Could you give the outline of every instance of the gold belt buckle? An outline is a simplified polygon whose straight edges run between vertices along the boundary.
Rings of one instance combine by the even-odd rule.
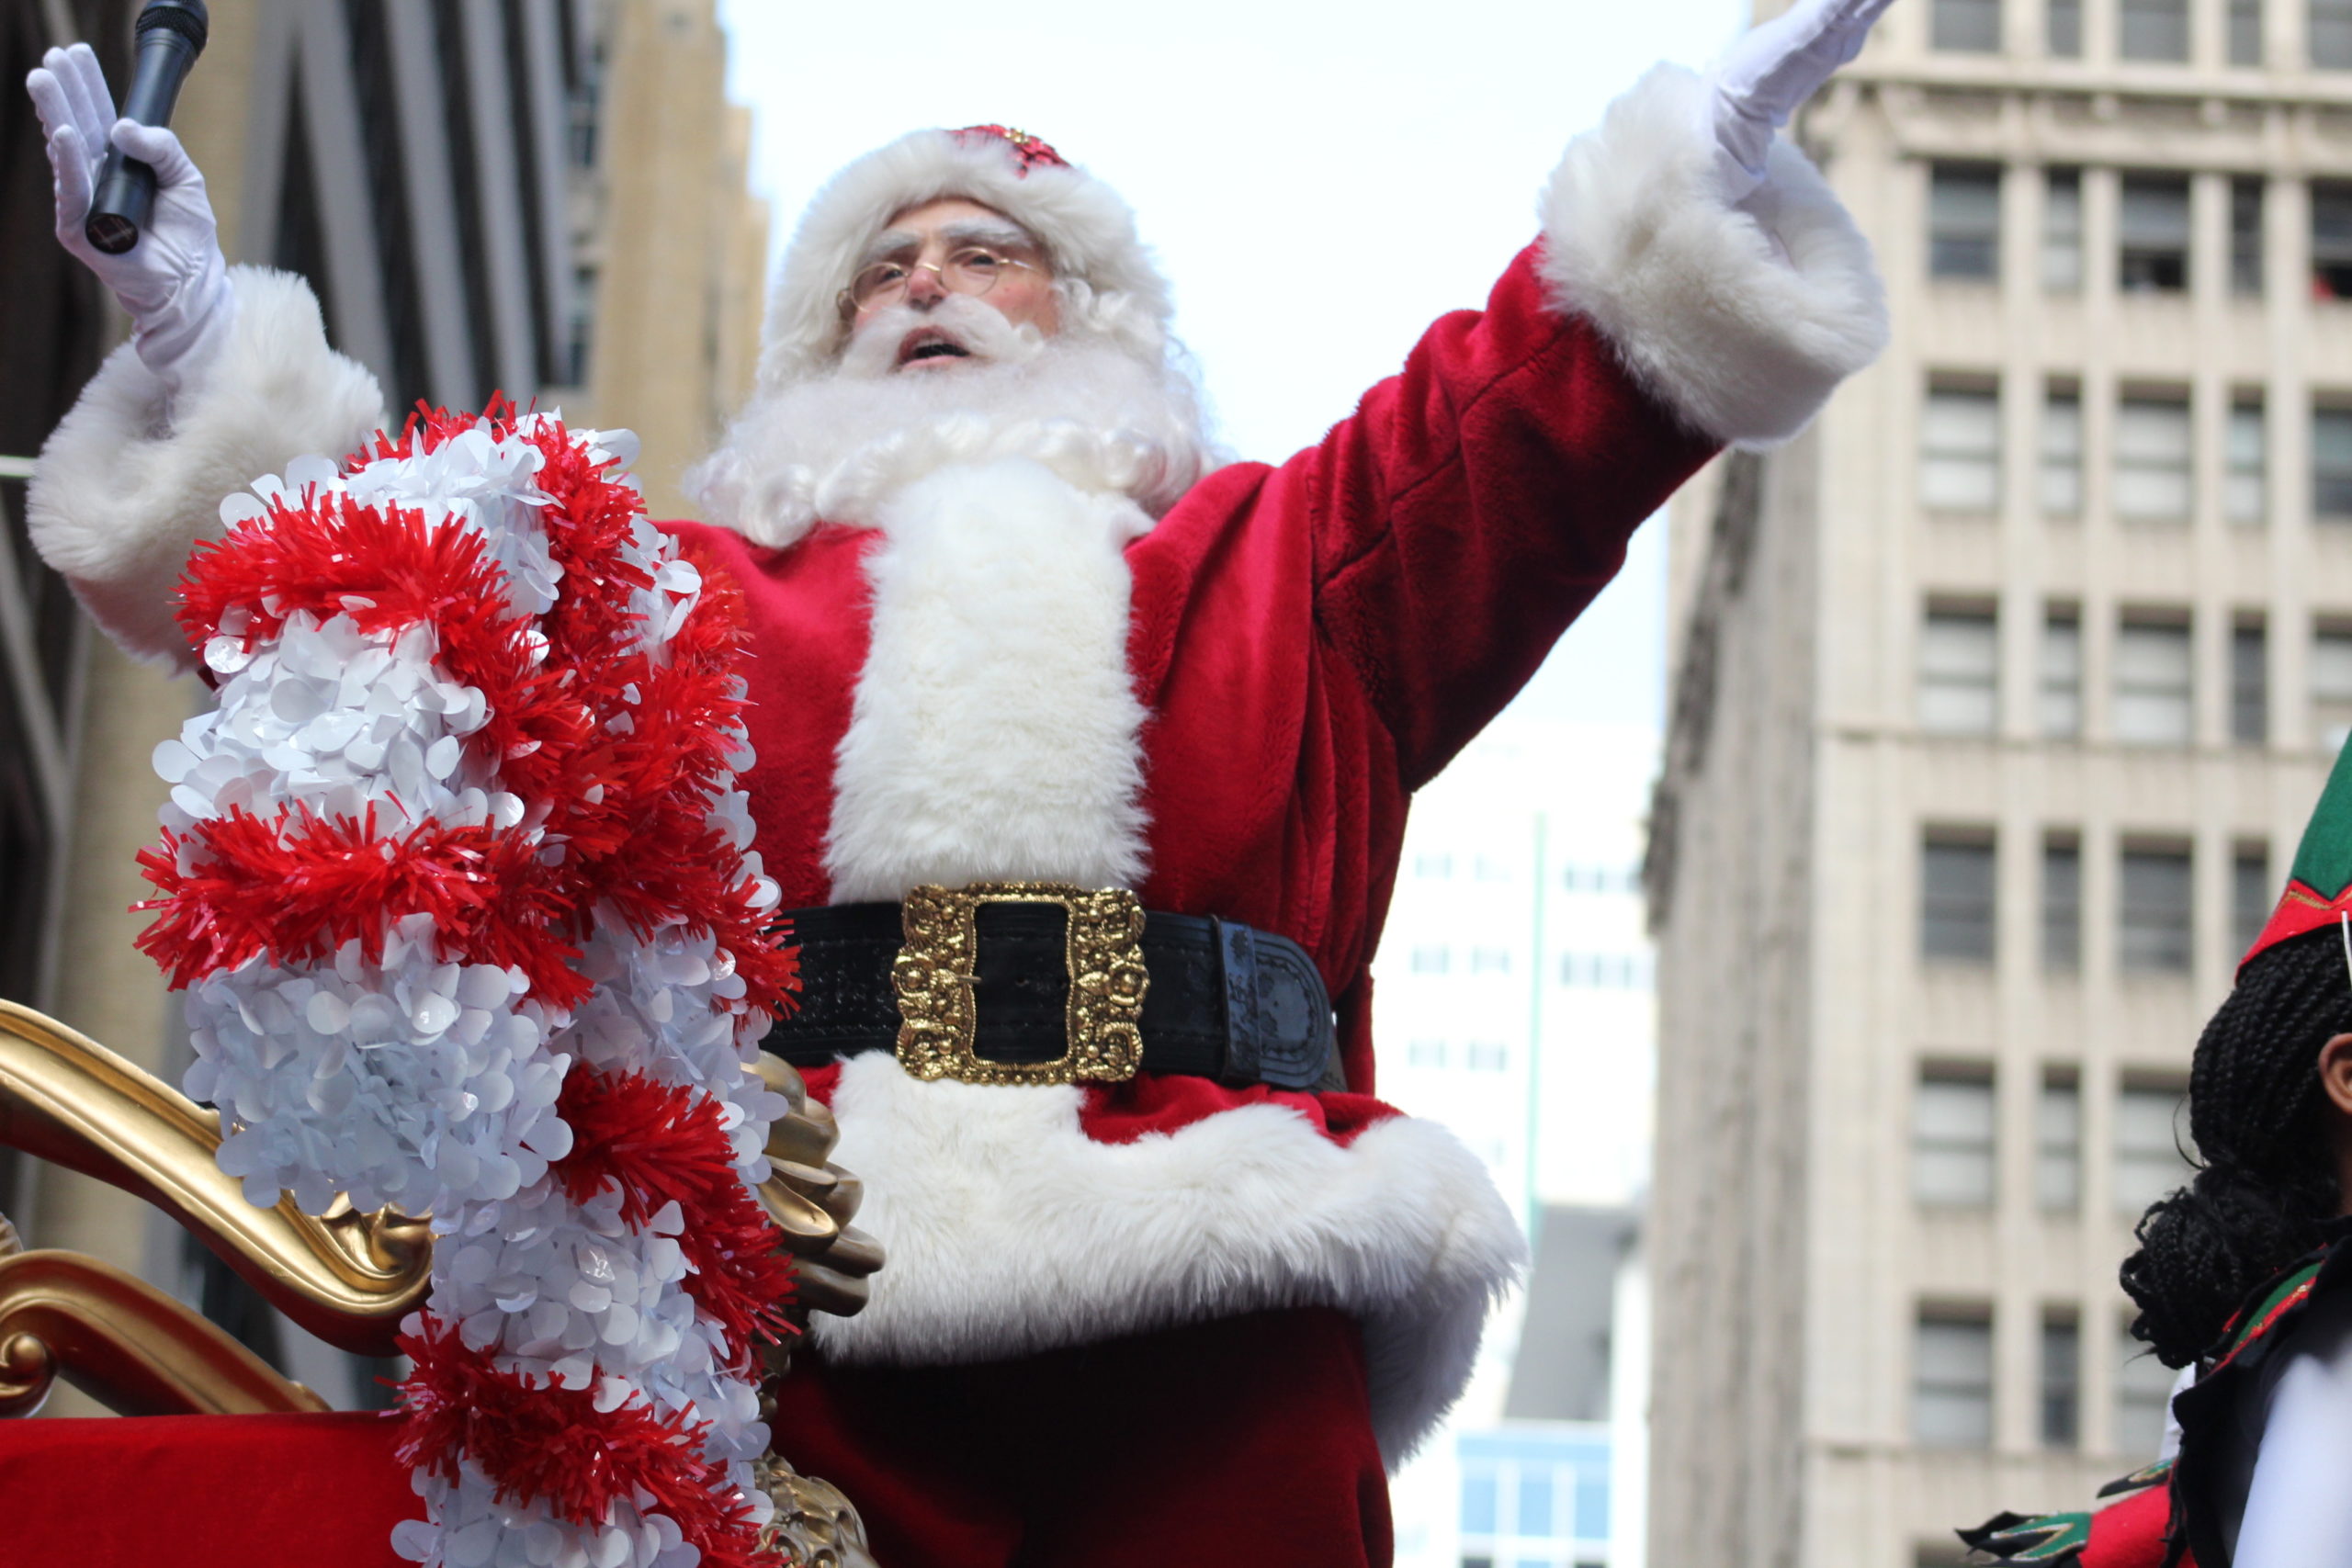
[[[1142,1055],[1139,1018],[1148,981],[1140,943],[1146,919],[1137,895],[1127,889],[1086,889],[1069,884],[994,881],[955,889],[927,884],[911,889],[903,904],[904,943],[892,966],[892,980],[902,1019],[895,1053],[900,1065],[915,1077],[993,1085],[1125,1081],[1136,1076]],[[1064,1055],[1054,1061],[1015,1064],[981,1058],[975,1050],[977,912],[983,904],[1054,904],[1067,912],[1066,966],[1069,980]]]

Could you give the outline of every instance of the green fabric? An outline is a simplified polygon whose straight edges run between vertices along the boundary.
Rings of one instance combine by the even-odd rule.
[[[2327,900],[2334,901],[2352,882],[2352,744],[2341,749],[2298,847],[2290,875]]]

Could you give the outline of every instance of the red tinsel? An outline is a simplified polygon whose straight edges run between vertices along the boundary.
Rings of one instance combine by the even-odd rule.
[[[690,1421],[684,1411],[660,1415],[639,1394],[612,1410],[598,1410],[594,1387],[573,1390],[499,1370],[488,1353],[466,1347],[452,1325],[427,1314],[419,1333],[401,1336],[397,1345],[414,1363],[413,1372],[398,1388],[406,1420],[396,1453],[401,1461],[448,1481],[458,1479],[461,1454],[492,1482],[503,1502],[543,1501],[556,1517],[579,1526],[606,1524],[616,1503],[650,1497],[647,1511],[668,1515],[712,1568],[752,1568],[764,1562],[746,1501],[703,1449],[704,1424]]]
[[[566,1076],[556,1109],[572,1133],[572,1150],[549,1168],[573,1203],[586,1203],[613,1183],[622,1195],[621,1218],[639,1230],[664,1203],[675,1201],[686,1221],[677,1239],[691,1270],[684,1284],[707,1319],[722,1331],[735,1370],[744,1370],[753,1340],[772,1341],[793,1330],[785,1314],[794,1289],[790,1258],[779,1250],[780,1236],[736,1171],[718,1102],[689,1087],[657,1083],[639,1074],[608,1074],[576,1068]]]
[[[743,622],[740,591],[707,560],[699,603],[655,662],[629,602],[650,580],[620,553],[643,507],[635,490],[613,479],[551,420],[526,438],[543,455],[536,483],[551,500],[540,513],[567,592],[538,625],[547,653],[534,653],[530,623],[511,615],[501,572],[472,529],[427,525],[421,513],[362,507],[339,495],[283,503],[196,553],[182,586],[181,626],[199,648],[235,609],[246,613],[241,638],[247,649],[280,633],[288,614],[348,615],[366,632],[431,624],[443,674],[485,692],[490,716],[465,746],[497,765],[501,787],[546,810],[543,840],[565,847],[560,863],[545,867],[536,851],[493,852],[491,834],[436,858],[437,839],[422,831],[398,842],[397,854],[426,857],[410,871],[378,863],[356,824],[322,836],[314,819],[290,819],[276,833],[213,822],[141,858],[161,897],[140,907],[165,911],[141,943],[179,983],[260,951],[285,959],[316,959],[353,931],[347,899],[412,894],[421,901],[362,904],[370,913],[435,912],[444,959],[522,964],[542,1000],[570,1006],[585,992],[561,972],[602,901],[640,936],[680,916],[728,949],[747,988],[743,1005],[785,1014],[797,985],[797,957],[752,902],[741,857],[705,820],[711,788],[732,770]],[[382,435],[358,460],[429,451],[477,422],[422,407],[396,438]],[[511,432],[514,406],[495,398],[485,416],[493,438]],[[287,902],[273,896],[284,877],[314,891]]]

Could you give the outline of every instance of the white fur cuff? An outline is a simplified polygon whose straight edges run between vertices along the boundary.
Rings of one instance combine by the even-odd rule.
[[[1700,430],[1722,441],[1755,446],[1785,441],[1804,427],[1843,378],[1868,365],[1883,349],[1888,334],[1883,292],[1867,243],[1811,161],[1783,141],[1772,145],[1764,188],[1735,209],[1716,188],[1699,78],[1682,68],[1659,65],[1608,109],[1600,128],[1572,141],[1542,201],[1545,245],[1541,268],[1559,310],[1584,314],[1611,341],[1636,378]]]
[[[382,423],[382,396],[368,371],[328,347],[315,298],[300,277],[243,265],[229,274],[238,311],[216,362],[169,408],[164,387],[127,343],[111,355],[44,446],[30,482],[28,509],[29,534],[41,557],[68,579],[98,626],[134,657],[191,669],[194,661],[172,619],[172,592],[195,543],[220,533],[218,510],[221,498],[306,453],[341,458]]]

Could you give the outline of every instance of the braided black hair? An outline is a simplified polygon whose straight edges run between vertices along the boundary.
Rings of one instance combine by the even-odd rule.
[[[2201,1034],[2193,1059],[2189,1094],[2190,1129],[2200,1168],[2189,1185],[2151,1205],[2135,1230],[2140,1247],[2121,1265],[2120,1283],[2141,1309],[2132,1329],[2168,1367],[2184,1367],[2211,1347],[2249,1292],[2317,1244],[2343,1202],[2322,1111],[2317,1055],[2331,1036],[2352,1031],[2352,987],[2339,931],[2334,925],[2279,942],[2252,960]]]

